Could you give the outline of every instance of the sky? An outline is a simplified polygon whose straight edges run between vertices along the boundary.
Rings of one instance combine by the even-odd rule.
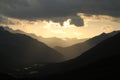
[[[17,29],[19,29],[25,32],[29,33],[33,33],[37,35],[38,36],[46,37],[46,38],[50,37],[67,38],[79,38],[77,39],[88,38],[93,37],[100,34],[104,32],[108,33],[113,31],[116,30],[120,30],[120,26],[119,28],[120,22],[120,8],[119,10],[120,4],[120,0],[0,0],[0,25],[8,26],[16,30]]]

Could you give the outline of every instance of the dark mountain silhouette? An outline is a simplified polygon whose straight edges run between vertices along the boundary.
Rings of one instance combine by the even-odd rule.
[[[95,46],[102,41],[113,36],[118,33],[119,33],[119,31],[115,31],[113,32],[106,34],[108,33],[102,33],[102,34],[92,38],[82,43],[80,43],[67,47],[56,47],[55,49],[59,52],[63,54],[67,59],[67,60],[76,58],[77,57],[86,51],[90,49]]]
[[[97,80],[106,79],[114,79],[114,80],[118,78],[120,79],[119,77],[120,71],[120,39],[120,33],[118,33],[118,34],[114,36],[103,41],[97,45],[80,56],[75,59],[74,59],[67,61],[59,63],[53,64],[49,64],[37,70],[40,72],[33,75],[35,76],[33,77],[28,76],[26,79],[40,79],[45,80],[54,79],[58,80],[59,79],[69,79],[78,80],[83,79],[88,80],[93,79]]]
[[[23,34],[20,34],[16,33],[18,34],[11,33],[3,28],[1,26],[0,29],[0,72],[6,72],[6,71],[14,69],[16,67],[20,67],[24,65],[26,66],[27,65],[35,63],[43,64],[55,62],[59,62],[64,60],[64,56],[59,53],[51,48],[50,48],[44,44],[38,41],[37,40]]]
[[[89,50],[85,52],[85,53],[74,59],[67,61],[59,63],[53,63],[47,64],[43,66],[39,67],[38,66],[36,70],[34,67],[27,70],[28,71],[34,71],[31,73],[26,74],[28,75],[24,75],[24,78],[21,78],[22,79],[34,80],[38,79],[40,80],[44,80],[57,79],[55,80],[68,79],[78,80],[82,79],[87,80],[93,79],[97,80],[106,79],[114,79],[114,80],[118,78],[120,79],[119,77],[120,69],[119,70],[120,66],[119,64],[120,60],[120,34],[118,31],[117,34],[112,37],[110,37],[106,39],[99,43],[95,46]],[[16,75],[19,77],[14,79],[18,79],[20,76],[21,75]],[[35,72],[36,71],[38,72]],[[23,77],[23,74],[22,76]]]
[[[50,38],[45,38],[40,36],[36,36],[35,34],[30,33],[26,33],[22,31],[18,30],[12,30],[12,29],[8,27],[4,27],[4,28],[12,33],[16,33],[25,34],[33,38],[38,40],[39,41],[44,43],[50,47],[55,48],[56,46],[65,47],[71,46],[75,44],[81,43],[89,39],[85,38],[87,39],[84,39],[70,38],[65,38],[64,40],[59,38],[54,37]]]
[[[0,80],[14,80],[15,78],[8,74],[4,73],[0,73]]]
[[[66,40],[64,40],[57,38],[53,37],[55,38],[45,38],[38,36],[37,36],[34,34],[25,33],[25,32],[18,30],[12,30],[12,29],[8,27],[4,27],[5,30],[7,30],[12,33],[18,33],[27,35],[33,38],[38,40],[39,41],[40,41],[53,48],[55,46],[56,46],[54,49],[61,53],[65,56],[66,60],[72,59],[75,58],[83,53],[96,45],[102,41],[108,38],[113,36],[119,32],[120,31],[115,31],[111,33],[105,34],[107,33],[102,33],[102,34],[92,38],[88,40],[86,39],[79,40],[72,38],[74,39],[67,39],[66,37]],[[73,46],[65,47],[59,47],[62,46],[64,46],[69,44],[70,44]],[[79,43],[77,44],[73,45],[72,44],[76,43],[74,42]],[[59,45],[61,46],[57,46],[55,45]],[[86,40],[88,41],[85,41]]]

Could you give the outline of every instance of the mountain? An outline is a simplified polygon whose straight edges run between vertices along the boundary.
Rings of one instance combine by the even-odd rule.
[[[109,34],[103,33],[100,35],[94,37],[82,43],[80,43],[67,47],[58,47],[58,45],[55,49],[59,52],[63,54],[67,59],[67,60],[75,58],[83,53],[88,50],[95,46],[102,41],[113,36],[118,33],[120,32],[118,31],[113,31],[115,32],[107,33]]]
[[[28,76],[27,79],[40,79],[44,80],[55,79],[69,79],[78,80],[83,79],[88,80],[92,79],[93,80],[112,79],[114,80],[118,78],[119,80],[120,66],[120,37],[120,33],[119,33],[115,35],[114,36],[107,39],[101,42],[97,45],[80,56],[74,59],[67,61],[59,63],[57,63],[49,64],[45,66],[38,69],[39,72],[35,74],[33,75],[35,76]]]
[[[4,73],[0,73],[0,80],[15,80],[15,78],[8,74]]]
[[[87,39],[84,39],[70,38],[65,38],[64,40],[59,38],[53,37],[49,38],[45,38],[40,36],[36,36],[35,34],[30,33],[26,33],[22,31],[18,30],[12,30],[12,29],[8,27],[4,27],[6,31],[7,30],[10,31],[12,33],[16,33],[25,34],[33,38],[38,40],[39,41],[44,43],[49,46],[49,47],[54,48],[57,46],[62,47],[66,47],[71,46],[75,44],[81,43],[89,39],[85,38]]]
[[[16,67],[20,67],[24,65],[27,66],[27,65],[35,63],[42,64],[57,62],[64,61],[64,56],[62,55],[58,52],[47,46],[43,43],[23,34],[16,33],[12,33],[6,30],[2,27],[0,27],[0,72],[5,72],[5,71],[14,69]]]
[[[65,47],[71,46],[75,44],[84,42],[85,41],[89,39],[84,39],[70,38],[65,38],[64,40],[59,38],[54,37],[50,38],[44,38],[40,36],[39,36],[34,39],[36,39],[43,42],[44,43],[50,47],[55,48],[56,46]]]

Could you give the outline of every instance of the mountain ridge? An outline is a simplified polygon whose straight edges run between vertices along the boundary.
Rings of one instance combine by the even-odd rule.
[[[62,55],[58,52],[49,47],[43,43],[38,41],[37,40],[25,35],[26,34],[12,33],[8,32],[8,31],[1,27],[0,28],[0,65],[1,65],[0,67],[1,71],[7,71],[7,68],[9,68],[9,70],[13,67],[13,68],[17,66],[18,68],[19,66],[17,65],[21,65],[20,66],[34,63],[38,63],[42,64],[51,63],[57,62],[64,61],[64,56]],[[9,67],[8,66],[9,64]]]
[[[50,64],[45,67],[41,68],[39,73],[35,74],[36,76],[29,79],[47,79],[45,80],[54,79],[84,79],[88,79],[86,80],[93,79],[97,80],[100,79],[116,79],[120,77],[118,76],[120,71],[119,67],[120,67],[119,63],[120,59],[120,42],[120,33],[118,33],[118,34],[103,41],[97,45],[80,56],[74,59],[67,61],[59,63],[54,64]],[[47,71],[47,72],[45,71],[46,69]]]
[[[12,30],[12,29],[8,27],[4,27],[4,28],[12,33],[17,33],[24,34],[38,40],[39,41],[44,43],[49,46],[49,47],[54,48],[57,46],[65,47],[70,46],[75,44],[85,42],[83,41],[89,40],[87,38],[85,39],[69,38],[65,38],[64,40],[56,37],[46,38],[45,38],[41,36],[36,36],[35,34],[31,33],[27,33],[22,31],[18,29],[19,30]]]
[[[88,40],[82,43],[80,43],[67,47],[61,48],[63,47],[56,47],[55,49],[59,52],[63,54],[64,54],[64,57],[65,55],[68,59],[67,60],[75,58],[83,53],[88,50],[95,46],[106,39],[111,37],[115,35],[120,32],[120,31],[114,31],[110,33],[105,34],[107,33],[103,33]]]

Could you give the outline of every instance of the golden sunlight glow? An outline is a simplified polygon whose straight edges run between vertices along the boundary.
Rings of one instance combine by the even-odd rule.
[[[66,20],[68,21],[64,21],[63,26],[63,27],[67,27],[66,28],[70,26],[71,20],[71,19]]]
[[[119,26],[120,24],[120,18],[116,18],[104,15],[97,15],[87,16],[84,14],[80,13],[78,14],[82,19],[83,17],[84,22],[84,26],[76,26],[72,24],[69,23],[71,23],[71,19],[67,19],[69,20],[63,22],[63,26],[61,25],[59,24],[61,23],[56,23],[51,21],[47,21],[43,20],[45,21],[38,20],[34,21],[22,20],[12,18],[8,18],[7,17],[8,21],[12,22],[12,24],[8,24],[8,25],[0,23],[2,24],[0,25],[8,26],[15,30],[19,29],[25,32],[29,33],[33,33],[37,35],[38,36],[47,37],[45,38],[51,37],[55,37],[64,39],[65,38],[79,38],[77,39],[85,38],[89,38],[100,34],[104,32],[108,33],[115,30],[120,30]]]

